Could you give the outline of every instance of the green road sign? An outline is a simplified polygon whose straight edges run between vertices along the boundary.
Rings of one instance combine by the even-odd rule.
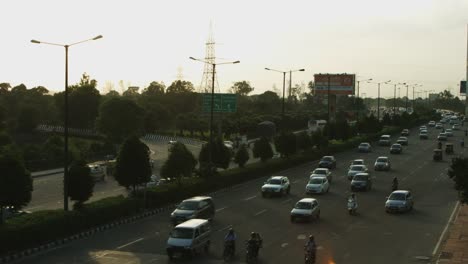
[[[218,113],[232,113],[236,112],[237,108],[237,95],[235,94],[214,94],[214,101],[213,112]],[[204,113],[210,113],[211,111],[211,103],[212,97],[210,93],[204,93],[203,96],[203,102],[202,109]]]

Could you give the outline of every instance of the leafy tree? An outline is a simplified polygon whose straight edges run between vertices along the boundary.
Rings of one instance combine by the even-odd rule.
[[[10,135],[5,132],[0,131],[0,147],[1,147],[12,144],[13,142],[12,137],[11,139]]]
[[[265,162],[273,157],[273,151],[269,141],[266,137],[261,137],[259,140],[255,141],[253,149],[253,154],[255,158],[260,158],[261,162]]]
[[[24,133],[32,133],[34,129],[38,126],[39,122],[39,114],[38,110],[31,106],[26,106],[22,108],[20,113],[18,117],[17,126],[17,131]]]
[[[306,150],[312,147],[312,140],[308,133],[305,131],[303,131],[297,134],[297,145],[298,149]]]
[[[168,87],[166,92],[169,93],[189,93],[194,92],[194,88],[192,83],[188,81],[176,80],[178,81],[175,81]]]
[[[323,149],[327,147],[328,145],[328,139],[320,129],[318,129],[313,133],[311,137],[312,139],[312,144],[317,146],[318,149]]]
[[[18,209],[28,204],[31,200],[31,196],[33,188],[31,174],[26,170],[21,156],[18,151],[11,145],[0,147],[0,224],[3,220],[2,214],[4,207],[11,206]]]
[[[455,183],[454,187],[458,192],[459,199],[461,203],[466,204],[468,201],[468,158],[461,157],[457,157],[452,159],[452,163],[448,171],[448,175]]]
[[[204,144],[200,150],[199,159],[200,164],[209,164],[209,150],[211,146],[212,163],[215,167],[219,168],[228,169],[231,158],[231,152],[224,144],[221,138],[216,138],[213,142],[213,147],[208,143]]]
[[[9,91],[10,88],[11,90],[11,86],[10,83],[0,83],[0,93],[5,93]]]
[[[83,207],[83,203],[89,199],[92,196],[95,183],[89,168],[84,160],[76,160],[70,167],[68,177],[68,195],[73,202],[75,200],[74,209],[80,209]]]
[[[125,140],[120,149],[116,164],[116,168],[114,176],[118,183],[128,189],[132,188],[134,193],[136,189],[136,186],[147,182],[150,180],[151,173],[150,156],[150,151],[148,147],[135,136],[131,136]]]
[[[382,124],[387,126],[390,125],[391,125],[392,121],[390,116],[389,113],[385,113],[382,119]]]
[[[112,142],[121,142],[121,140],[132,135],[138,135],[143,131],[144,119],[144,110],[138,106],[135,102],[130,99],[117,97],[110,99],[101,105],[96,125],[99,131],[106,135]]]
[[[165,87],[164,83],[161,83],[154,81],[150,83],[149,86],[144,89],[142,93],[143,96],[152,96],[154,95],[159,96],[163,95],[165,91]]]
[[[235,82],[229,91],[232,93],[241,95],[242,96],[246,96],[254,90],[254,86],[253,88],[248,81],[238,81],[240,82]]]
[[[288,157],[297,152],[297,143],[295,134],[291,132],[281,132],[275,139],[275,146],[277,151],[284,157]]]
[[[237,151],[234,158],[234,162],[240,167],[243,168],[249,159],[249,153],[245,144],[242,144]]]
[[[169,155],[167,159],[161,168],[160,172],[162,177],[167,179],[169,178],[177,180],[179,186],[182,186],[182,177],[191,177],[197,163],[196,159],[183,143],[177,142],[170,147],[169,151]]]

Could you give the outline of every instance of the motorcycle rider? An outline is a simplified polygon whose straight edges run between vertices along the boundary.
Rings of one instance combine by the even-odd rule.
[[[396,176],[393,178],[392,185],[392,190],[394,191],[398,189],[398,180]]]
[[[259,249],[259,245],[260,246],[258,241],[257,236],[255,232],[251,232],[251,234],[250,238],[247,242],[248,251],[251,252],[252,256],[256,258],[257,258]]]
[[[358,205],[357,203],[357,199],[355,194],[353,192],[348,198],[348,204],[351,203],[351,209],[356,210]]]
[[[306,253],[314,258],[315,258],[316,252],[316,245],[313,234],[312,236],[311,234],[309,237],[309,240],[306,242],[305,247]]]
[[[224,239],[225,245],[225,247],[231,247],[232,249],[232,255],[236,254],[235,253],[235,242],[237,237],[235,233],[233,228],[230,228]]]

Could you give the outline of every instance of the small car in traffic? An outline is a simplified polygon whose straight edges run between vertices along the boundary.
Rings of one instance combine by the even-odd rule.
[[[442,129],[443,128],[443,124],[441,123],[437,123],[435,127],[437,129]]]
[[[210,242],[211,238],[211,229],[210,222],[206,220],[202,219],[191,219],[174,227],[170,233],[167,241],[166,250],[169,259],[186,257],[190,258],[201,253],[209,251]]]
[[[313,176],[311,177],[310,177],[309,181],[306,186],[306,192],[307,194],[318,193],[324,193],[329,191],[330,187],[330,185],[327,178],[323,176]]]
[[[351,189],[351,191],[363,190],[366,191],[370,190],[372,187],[372,182],[371,177],[369,173],[357,173],[353,178],[350,185]]]
[[[410,191],[406,190],[397,190],[392,192],[385,203],[385,208],[386,212],[390,213],[393,212],[403,212],[412,210],[414,205],[413,197]]]
[[[392,146],[390,148],[390,153],[393,154],[401,154],[403,150],[403,148],[401,144],[395,143],[396,144],[392,144]]]
[[[390,135],[382,135],[379,140],[379,145],[382,146],[389,146],[391,143],[390,139],[391,139]]]
[[[282,196],[290,193],[290,182],[287,176],[272,176],[267,180],[261,188],[262,197],[266,197],[268,195],[278,195]]]
[[[409,136],[409,129],[403,129],[401,133],[401,136],[407,136],[405,137]]]
[[[460,130],[460,125],[458,124],[454,124],[452,127],[453,130]]]
[[[350,165],[350,167],[353,165],[365,165],[365,163],[364,159],[356,159],[352,161]]]
[[[171,221],[174,225],[176,225],[187,220],[196,218],[201,219],[212,219],[215,214],[215,207],[212,198],[207,196],[197,196],[182,201],[170,215]]]
[[[389,158],[385,156],[381,156],[377,158],[374,164],[374,170],[376,171],[380,171],[384,170],[385,171],[389,171],[391,168],[391,164]]]
[[[331,169],[336,168],[336,160],[334,156],[323,156],[319,162],[318,167],[321,168],[326,168]]]
[[[360,145],[358,147],[358,152],[362,152],[367,153],[372,151],[372,149],[370,143],[366,142],[362,142],[364,143],[360,143]]]
[[[329,183],[333,182],[332,181],[332,175],[331,171],[327,168],[316,168],[313,172],[312,170],[310,177],[318,176],[322,176],[326,177]]]
[[[310,221],[315,218],[315,219],[319,219],[320,217],[320,207],[319,203],[316,199],[312,198],[303,198],[297,202],[292,210],[291,209],[290,218],[291,222],[295,222],[295,221],[300,219],[302,220],[306,220]]]
[[[419,138],[422,139],[428,139],[428,134],[427,130],[421,130],[419,133]]]
[[[406,137],[399,137],[396,142],[399,144],[404,145],[402,146],[407,146],[408,144],[408,138]]]
[[[352,180],[355,175],[359,173],[364,173],[368,172],[368,168],[364,165],[351,165],[347,173],[347,176],[348,180]]]
[[[445,132],[441,132],[441,134],[440,132],[437,138],[438,141],[447,141],[447,134]]]
[[[428,126],[430,127],[434,127],[436,124],[436,122],[434,121],[429,121]]]
[[[449,137],[453,137],[453,133],[452,129],[446,129],[445,132],[446,136]]]

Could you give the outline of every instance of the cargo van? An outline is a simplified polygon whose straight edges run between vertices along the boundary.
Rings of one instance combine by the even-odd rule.
[[[167,245],[166,249],[169,259],[187,257],[191,257],[195,255],[199,254],[203,252],[208,253],[210,244],[211,229],[210,222],[204,219],[191,219],[174,227],[170,233],[167,241]]]

